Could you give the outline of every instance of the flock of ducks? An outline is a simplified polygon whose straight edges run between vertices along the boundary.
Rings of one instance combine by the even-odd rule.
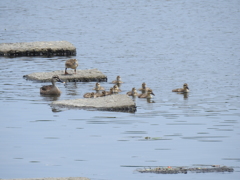
[[[86,98],[94,98],[101,97],[113,94],[117,94],[117,93],[121,92],[120,85],[123,83],[120,76],[117,76],[116,80],[112,81],[113,85],[115,86],[111,87],[109,91],[106,91],[104,87],[101,86],[99,82],[98,81],[93,89],[97,92],[89,92],[84,94],[83,97]],[[57,75],[53,75],[52,80],[51,79],[52,85],[47,85],[40,88],[40,94],[45,95],[60,95],[61,93],[60,89],[56,86],[56,82],[60,82],[65,83]],[[138,89],[141,93],[140,95],[135,87],[133,87],[132,90],[126,93],[128,96],[132,96],[134,97],[151,99],[153,94],[155,97],[155,95],[151,89],[147,87],[145,81],[143,84],[142,82],[142,87]],[[78,66],[78,61],[75,59],[70,59],[65,62],[65,72],[66,76],[68,74],[67,69],[68,68],[74,69],[75,74],[76,74],[76,70]],[[188,93],[189,91],[188,85],[186,82],[184,85],[183,83],[183,88],[173,89],[172,92],[184,93]]]

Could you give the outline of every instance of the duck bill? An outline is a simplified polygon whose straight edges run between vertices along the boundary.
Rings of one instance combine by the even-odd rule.
[[[185,88],[189,90],[189,88],[187,87]]]
[[[59,78],[58,82],[65,83],[65,82],[60,79]]]
[[[152,91],[151,94],[155,96],[155,95]]]

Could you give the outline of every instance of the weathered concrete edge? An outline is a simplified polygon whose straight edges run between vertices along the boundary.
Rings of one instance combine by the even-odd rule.
[[[76,48],[74,45],[67,41],[40,41],[36,42],[27,42],[7,43],[0,43],[0,56],[16,57],[19,56],[48,56],[46,57],[53,56],[76,56]]]
[[[9,179],[0,179],[3,180],[91,180],[89,178],[83,177],[61,177],[57,178],[53,177],[55,178],[23,178]]]
[[[76,109],[95,110],[108,111],[127,112],[136,112],[137,107],[136,106],[135,102],[128,96],[123,94],[118,94],[116,95],[111,95],[103,97],[95,98],[90,98],[66,100],[56,101],[52,102],[51,105],[54,108],[58,107],[72,109],[72,108]],[[111,100],[112,102],[112,103],[110,102]]]
[[[53,71],[51,72],[37,72],[22,76],[27,80],[29,80],[43,82],[50,82],[52,78],[53,75],[58,75],[60,78],[61,79],[66,82],[107,82],[107,76],[97,69],[87,69],[85,70],[77,70],[77,74],[72,74],[66,75],[64,74],[64,70]],[[73,73],[73,72],[74,71],[70,72]]]

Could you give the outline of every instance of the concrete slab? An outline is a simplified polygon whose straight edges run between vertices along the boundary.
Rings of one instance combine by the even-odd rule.
[[[7,56],[11,57],[22,56],[70,56],[75,56],[76,54],[76,49],[74,45],[69,42],[65,41],[41,41],[39,42],[28,42],[8,43],[0,43],[0,56]]]
[[[64,74],[64,67],[63,70],[54,71],[50,72],[37,72],[22,76],[28,80],[33,80],[43,82],[50,82],[53,75],[58,75],[60,78],[61,79],[66,82],[106,82],[107,80],[107,76],[97,69],[92,69],[78,70],[77,68],[77,72],[78,73],[74,74],[74,70],[68,70],[69,74],[67,75]]]
[[[78,99],[68,100],[64,100],[56,101],[52,102],[51,106],[54,107],[73,108],[87,109],[92,110],[92,109],[110,111],[130,112],[135,112],[136,110],[136,105],[134,101],[128,95],[122,94],[113,94],[115,95],[103,96],[105,97],[91,98]]]

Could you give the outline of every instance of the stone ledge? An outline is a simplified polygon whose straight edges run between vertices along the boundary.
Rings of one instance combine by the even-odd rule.
[[[97,110],[110,111],[130,112],[135,112],[136,110],[136,106],[134,101],[128,96],[124,94],[114,94],[116,95],[111,95],[102,97],[94,98],[77,99],[69,100],[64,100],[56,101],[52,102],[51,106],[56,107],[56,106],[64,108],[74,108],[87,109],[91,110],[93,109]]]
[[[28,42],[8,43],[0,43],[0,56],[16,57],[19,56],[48,56],[46,57],[53,56],[75,56],[76,54],[76,49],[74,45],[69,42],[65,41],[42,41],[38,42]]]
[[[64,74],[64,70],[53,71],[51,72],[37,72],[22,76],[26,79],[29,80],[33,80],[43,82],[50,82],[52,78],[53,75],[58,75],[60,79],[61,79],[66,82],[106,82],[107,80],[107,76],[97,69],[88,69],[84,70],[77,70],[77,72],[75,75],[73,70],[68,70],[69,74],[67,75]]]

